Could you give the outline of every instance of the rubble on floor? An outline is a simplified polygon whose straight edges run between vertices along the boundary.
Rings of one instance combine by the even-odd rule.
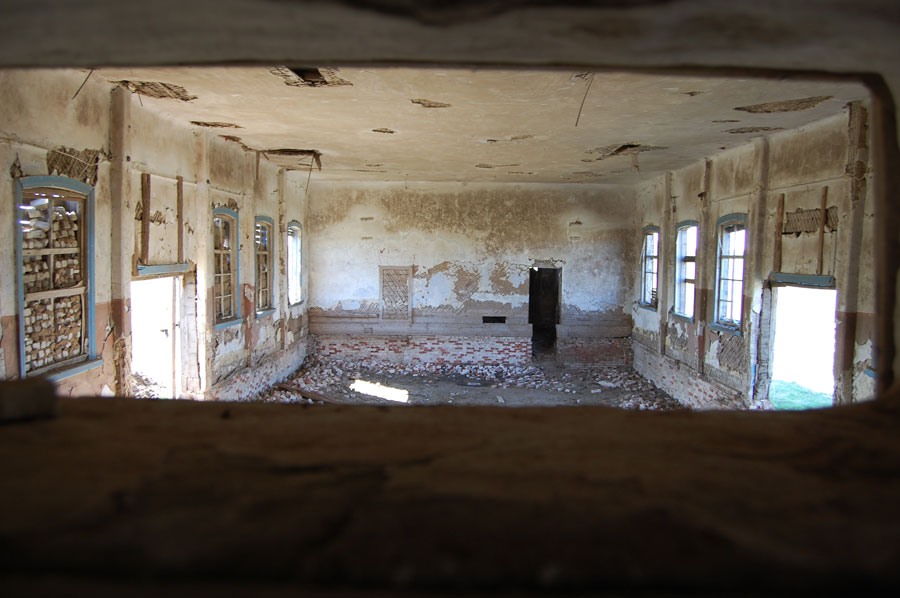
[[[161,399],[170,398],[171,391],[153,380],[150,376],[137,371],[132,371],[132,394],[134,398],[145,399]]]
[[[409,404],[420,405],[450,404],[522,406],[573,405],[601,405],[638,410],[668,411],[685,408],[631,368],[624,366],[595,366],[565,367],[549,360],[524,366],[510,365],[449,365],[422,363],[404,364],[365,364],[358,362],[313,356],[306,359],[300,368],[285,381],[286,386],[322,394],[348,404],[388,404],[388,402],[350,390],[350,384],[356,379],[409,389]],[[298,393],[277,386],[256,396],[253,401],[296,403],[313,403]]]

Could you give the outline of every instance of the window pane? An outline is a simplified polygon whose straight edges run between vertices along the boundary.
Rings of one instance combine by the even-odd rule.
[[[685,241],[686,239],[685,252],[685,256],[696,256],[697,244],[697,226],[692,226],[682,229],[685,233]]]
[[[733,236],[733,255],[743,255],[745,250],[745,231],[742,226],[740,229],[736,230]]]
[[[684,287],[684,301],[681,309],[681,313],[689,317],[693,317],[694,309],[694,284],[690,283],[686,283]]]
[[[301,229],[295,226],[291,226],[288,230],[288,293],[289,303],[294,304],[299,303],[302,297],[301,280],[301,261],[302,257],[301,252],[302,244]]]
[[[743,272],[744,258],[735,258],[737,259],[731,260],[733,263],[732,270],[732,274],[731,278],[738,281],[741,281],[743,277]]]

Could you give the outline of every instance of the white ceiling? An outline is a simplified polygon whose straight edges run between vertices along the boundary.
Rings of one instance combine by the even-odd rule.
[[[850,82],[708,77],[617,72],[578,73],[574,71],[423,68],[339,68],[332,75],[351,84],[313,87],[289,85],[269,67],[102,68],[95,73],[110,81],[152,81],[178,85],[197,98],[189,101],[140,97],[143,105],[177,120],[226,123],[238,126],[211,129],[217,134],[235,137],[252,150],[300,149],[321,151],[322,170],[317,179],[364,180],[472,181],[625,184],[683,166],[760,135],[801,126],[844,111],[846,103],[869,95],[863,85]],[[789,111],[756,113],[735,109],[742,106],[830,95],[810,108]],[[308,168],[309,155],[278,155],[269,151],[267,158],[289,168]],[[411,100],[425,100],[449,105],[429,108]],[[769,131],[732,132],[768,126]]]

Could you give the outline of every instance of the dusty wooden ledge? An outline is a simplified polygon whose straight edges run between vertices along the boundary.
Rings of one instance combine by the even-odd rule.
[[[324,587],[451,589],[461,588],[778,589],[877,590],[900,584],[900,400],[805,413],[640,413],[601,408],[392,408],[203,403],[98,399],[63,400],[59,419],[0,426],[0,547],[0,577],[38,581],[42,575],[107,582],[280,583]]]

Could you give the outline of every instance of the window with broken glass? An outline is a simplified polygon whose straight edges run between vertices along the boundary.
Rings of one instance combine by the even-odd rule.
[[[86,185],[73,181],[73,186],[86,188],[80,191],[70,188],[50,186],[34,187],[21,182],[17,195],[18,203],[17,244],[19,248],[20,328],[21,342],[20,375],[33,375],[88,359],[91,348],[88,312],[92,311],[86,256],[92,251],[88,244],[85,222],[90,191]]]
[[[255,275],[256,295],[256,309],[258,313],[272,309],[273,302],[271,284],[271,254],[270,245],[272,226],[271,221],[267,218],[257,218],[255,225],[255,253],[256,271]]]
[[[641,257],[641,267],[642,271],[640,305],[645,307],[656,308],[658,301],[658,247],[659,233],[657,227],[648,227],[644,229]]]
[[[698,226],[695,222],[685,222],[679,224],[676,229],[676,260],[675,283],[674,313],[687,318],[694,318],[696,275],[696,265]]]
[[[725,327],[737,329],[741,326],[743,297],[742,289],[743,285],[744,259],[746,247],[745,215],[730,215],[719,220],[718,235],[718,252],[716,311],[716,323]]]
[[[236,320],[237,316],[237,289],[238,285],[236,241],[237,235],[237,213],[223,208],[214,209],[213,223],[214,283],[214,301],[215,319],[216,325]]]
[[[302,282],[301,278],[302,268],[302,228],[298,222],[292,221],[287,228],[287,259],[288,281],[288,300],[290,305],[294,305],[302,302]]]

